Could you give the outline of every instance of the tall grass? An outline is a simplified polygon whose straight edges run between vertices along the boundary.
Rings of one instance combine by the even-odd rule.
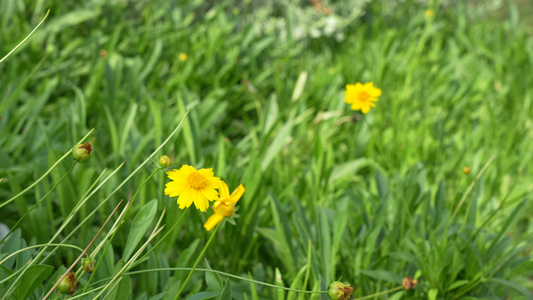
[[[0,11],[0,57],[8,53],[38,24],[48,7],[52,11],[44,24],[0,66],[0,205],[33,183],[94,126],[91,162],[77,166],[61,181],[73,162],[61,162],[34,188],[0,210],[0,221],[10,227],[61,180],[50,196],[27,215],[9,239],[0,246],[0,259],[30,245],[49,244],[75,207],[77,211],[58,236],[64,243],[84,249],[121,199],[137,197],[117,231],[106,227],[97,242],[105,250],[84,299],[93,299],[122,268],[122,277],[107,299],[174,299],[209,236],[202,226],[209,215],[191,210],[142,262],[130,260],[150,237],[145,250],[151,249],[184,212],[164,192],[165,172],[157,172],[141,190],[142,183],[157,167],[148,156],[171,155],[174,169],[186,164],[213,169],[231,188],[243,183],[246,188],[235,227],[223,224],[182,295],[194,299],[325,299],[325,294],[300,294],[228,277],[221,272],[298,290],[324,291],[330,281],[339,278],[352,284],[356,298],[399,287],[405,277],[417,277],[420,283],[413,291],[399,290],[376,298],[389,299],[532,299],[531,216],[533,132],[532,84],[533,40],[527,35],[514,6],[504,18],[495,14],[481,14],[465,0],[449,3],[414,1],[359,1],[321,2],[335,14],[328,17],[307,2],[195,1],[86,2],[46,1],[7,0]],[[17,298],[41,299],[81,252],[66,245],[58,248],[35,266],[33,291],[24,292],[29,276],[6,280],[43,249],[32,248],[8,259],[0,268],[0,295],[11,289]],[[343,101],[345,84],[372,81],[384,91],[376,107],[365,115],[351,111]],[[132,250],[131,237],[137,216],[146,216],[147,224]],[[154,152],[182,121],[182,125],[160,152]],[[77,203],[93,191],[93,195],[79,210]],[[79,295],[86,286],[88,275],[80,278]],[[158,236],[152,235],[164,224],[168,225]],[[472,169],[469,175],[462,172],[465,165]],[[433,18],[425,15],[427,8],[434,12]],[[189,59],[181,61],[178,54],[185,53]],[[125,270],[129,260],[136,269]],[[161,216],[161,226],[151,223]]]

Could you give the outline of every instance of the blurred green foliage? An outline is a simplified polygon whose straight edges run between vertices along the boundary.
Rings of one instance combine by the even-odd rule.
[[[173,158],[175,168],[185,164],[212,169],[233,189],[242,182],[247,190],[241,201],[237,226],[223,225],[202,266],[294,288],[324,290],[329,282],[341,276],[355,287],[355,296],[363,296],[400,285],[404,277],[420,275],[418,287],[413,291],[399,291],[388,299],[532,299],[531,220],[533,125],[532,89],[533,40],[526,34],[514,5],[504,17],[464,1],[445,3],[418,1],[321,1],[333,14],[329,16],[306,1],[98,1],[38,1],[2,0],[0,14],[0,55],[8,53],[39,21],[48,7],[52,10],[47,21],[26,44],[0,66],[0,178],[0,204],[29,185],[94,126],[92,161],[76,168],[47,201],[30,213],[13,237],[0,247],[0,255],[34,244],[46,243],[104,168],[115,169],[123,160],[126,164],[80,211],[76,219],[82,220],[160,144],[176,126],[188,107],[191,111],[178,135],[161,152]],[[192,210],[181,225],[136,270],[191,266],[208,237],[202,226],[209,215]],[[106,256],[97,280],[109,278],[133,249],[127,247],[130,227],[141,207],[168,207],[163,222],[172,225],[181,213],[175,199],[163,195],[166,178],[161,172],[143,188]],[[197,272],[186,290],[192,295],[201,291],[236,299],[295,299],[297,295]],[[164,271],[130,275],[114,293],[130,292],[130,299],[172,299],[187,273]],[[128,199],[156,166],[156,160],[134,176],[68,243],[85,248],[120,199]],[[54,185],[72,165],[65,161],[32,191],[0,211],[0,221],[10,226]],[[351,111],[342,99],[345,84],[372,81],[384,92],[376,106],[366,115]],[[54,266],[69,265],[80,254],[63,247],[44,263]],[[30,260],[31,249],[0,269],[0,279]],[[485,163],[496,156],[455,215],[451,215]],[[41,298],[61,273],[58,269],[30,297]],[[303,284],[309,250],[311,254],[309,282]],[[462,172],[464,165],[473,169],[469,176]],[[434,17],[424,16],[427,9],[434,10]],[[187,61],[179,60],[179,53],[187,53]],[[65,235],[77,225],[70,224]],[[50,270],[39,266],[41,274]],[[10,284],[0,284],[1,292]]]

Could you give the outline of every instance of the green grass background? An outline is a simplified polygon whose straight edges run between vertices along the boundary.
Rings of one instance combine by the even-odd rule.
[[[401,291],[378,299],[532,299],[531,216],[533,133],[532,89],[533,41],[519,17],[519,8],[504,3],[500,12],[488,1],[427,2],[423,1],[323,1],[335,14],[338,22],[330,32],[325,23],[328,17],[316,11],[308,1],[287,2],[233,1],[0,1],[0,55],[5,55],[29,33],[50,7],[48,20],[22,48],[0,65],[0,178],[0,204],[32,183],[94,126],[92,161],[77,167],[52,195],[25,218],[13,239],[20,245],[0,246],[0,253],[8,253],[27,245],[46,243],[104,167],[107,175],[122,162],[126,164],[80,211],[76,219],[81,221],[167,137],[190,107],[190,114],[176,137],[160,152],[173,158],[175,168],[185,164],[213,169],[232,189],[242,182],[246,188],[236,225],[224,224],[200,265],[297,289],[324,290],[330,281],[339,277],[355,286],[355,296],[364,296],[400,285],[403,277],[421,275],[416,291]],[[210,235],[201,227],[209,215],[191,210],[183,222],[136,270],[164,267],[190,267]],[[181,214],[175,199],[164,196],[163,188],[168,179],[161,172],[143,188],[116,237],[95,279],[109,278],[122,258],[132,220],[141,207],[156,198],[158,213],[167,208],[163,222],[171,226]],[[127,276],[118,291],[133,299],[173,299],[187,273],[163,271]],[[142,168],[68,243],[85,247],[120,199],[129,199],[155,167],[155,163]],[[73,163],[66,160],[32,191],[0,211],[0,220],[10,227],[61,178]],[[366,115],[351,111],[343,101],[345,84],[371,81],[384,92],[376,106]],[[230,288],[234,299],[294,299],[298,296],[232,279]],[[221,292],[226,278],[196,272],[186,290],[190,296],[202,291]],[[68,266],[80,253],[62,248],[44,263],[56,267]],[[0,272],[0,277],[23,266],[33,251],[27,251]],[[454,216],[461,199],[482,168],[494,155],[494,159]],[[39,300],[55,280],[51,275],[28,297]],[[311,254],[309,283],[303,284],[309,250]],[[423,14],[428,7],[436,12],[432,19]],[[187,62],[178,60],[180,52],[188,55]],[[470,176],[462,173],[465,166],[472,168]],[[0,292],[10,285],[0,284]]]

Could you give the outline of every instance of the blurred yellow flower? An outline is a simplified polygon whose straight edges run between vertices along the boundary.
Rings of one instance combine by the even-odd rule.
[[[208,232],[212,229],[226,217],[230,217],[234,215],[235,209],[235,205],[241,198],[245,191],[244,185],[240,184],[236,190],[230,195],[228,187],[222,180],[219,187],[220,194],[220,198],[213,204],[214,213],[207,221],[204,225],[204,227]]]
[[[375,106],[374,102],[378,101],[378,97],[381,96],[381,89],[375,87],[372,82],[362,84],[358,82],[354,85],[352,84],[346,84],[345,102],[351,105],[351,110],[361,110],[365,114],[369,112],[370,108]]]
[[[196,170],[194,167],[187,165],[183,165],[179,170],[175,169],[167,172],[167,175],[172,181],[166,184],[165,194],[171,197],[179,196],[177,203],[180,209],[191,206],[190,205],[194,202],[196,208],[203,212],[205,212],[209,206],[209,201],[212,201],[218,198],[218,193],[215,189],[219,187],[221,181],[219,177],[215,177],[212,168]]]
[[[434,14],[433,10],[429,9],[428,8],[425,12],[425,16],[428,18],[430,18],[434,16]]]
[[[184,53],[180,53],[179,56],[179,60],[183,62],[187,60],[188,59],[188,55]]]

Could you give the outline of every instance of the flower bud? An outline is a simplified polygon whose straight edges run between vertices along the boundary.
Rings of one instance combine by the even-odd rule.
[[[64,277],[61,281],[57,286],[57,288],[60,292],[64,294],[68,293],[69,295],[73,295],[77,287],[76,274],[73,272]]]
[[[403,279],[402,284],[405,289],[406,290],[410,290],[416,288],[418,281],[419,280],[415,279],[413,281],[412,277],[407,277]]]
[[[331,300],[343,300],[350,299],[350,297],[353,291],[353,289],[349,284],[340,282],[341,281],[334,281],[329,284],[328,289],[328,295]]]
[[[83,268],[84,272],[88,273],[92,273],[94,270],[96,261],[93,258],[89,257],[85,257],[87,258],[83,258],[81,261]]]
[[[73,147],[72,152],[73,159],[79,162],[80,163],[84,163],[88,161],[89,161],[91,152],[92,152],[92,148],[91,143],[87,143],[83,144],[79,144]]]
[[[471,171],[470,167],[467,166],[463,168],[463,170],[464,174],[469,175]]]
[[[165,168],[169,167],[172,162],[170,158],[166,155],[162,155],[164,156],[161,156],[158,162],[160,168]]]

